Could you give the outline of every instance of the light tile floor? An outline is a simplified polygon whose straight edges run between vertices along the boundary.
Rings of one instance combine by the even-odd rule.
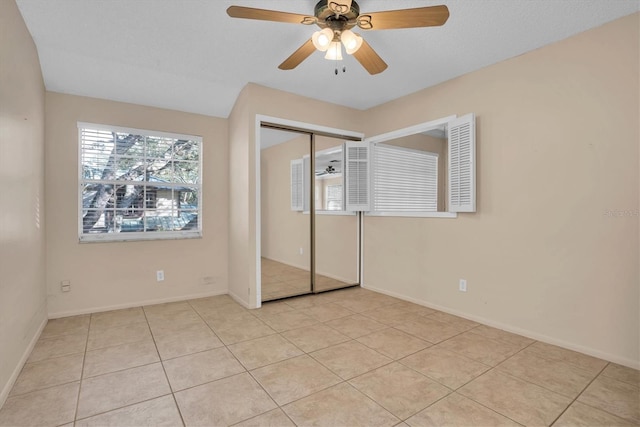
[[[262,257],[261,263],[262,301],[269,301],[292,296],[305,294],[310,292],[310,271],[295,267],[269,259]],[[317,291],[324,291],[352,286],[354,283],[349,283],[322,275],[316,274],[316,287]]]
[[[638,371],[503,331],[360,288],[349,289],[269,303],[257,310],[245,310],[227,295],[60,319],[49,321],[0,413],[1,426],[127,426],[150,425],[160,426],[205,425],[279,426],[312,425],[341,426],[545,425],[625,426],[640,425],[640,375]]]

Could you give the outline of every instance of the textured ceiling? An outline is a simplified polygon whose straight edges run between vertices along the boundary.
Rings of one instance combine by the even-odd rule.
[[[450,8],[450,18],[443,27],[359,32],[390,66],[385,72],[371,77],[352,57],[345,55],[346,73],[334,74],[334,63],[316,52],[293,71],[281,71],[276,67],[305,41],[317,27],[229,18],[225,11],[232,4],[313,15],[314,0],[16,0],[37,47],[47,90],[153,106],[227,118],[240,90],[249,82],[359,109],[366,109],[534,49],[640,10],[639,0],[401,0],[360,0],[361,13],[444,4]]]

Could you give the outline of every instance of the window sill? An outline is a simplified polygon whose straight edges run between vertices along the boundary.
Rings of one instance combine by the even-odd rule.
[[[315,211],[316,215],[325,215],[344,216],[352,216],[356,215],[356,212],[346,211],[337,211],[317,210],[319,211]],[[304,211],[303,214],[307,215],[311,212],[307,211]]]
[[[365,215],[367,216],[390,217],[406,217],[429,218],[457,218],[457,212],[366,212]]]
[[[189,233],[172,232],[136,233],[114,233],[92,234],[84,234],[79,237],[79,243],[98,243],[121,242],[152,241],[150,240],[172,240],[195,239],[202,238],[202,232],[200,231],[189,232]]]

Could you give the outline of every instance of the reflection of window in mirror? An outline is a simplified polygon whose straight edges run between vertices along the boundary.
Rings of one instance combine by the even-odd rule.
[[[343,188],[342,184],[335,184],[326,186],[325,201],[325,209],[331,211],[336,211],[343,210]]]
[[[324,149],[316,152],[315,167],[316,191],[316,211],[340,211],[344,210],[343,195],[343,149],[342,144]]]
[[[322,192],[320,186],[316,184],[315,189],[315,202],[316,210],[318,210],[318,206],[319,207],[323,206],[322,197],[321,199]]]

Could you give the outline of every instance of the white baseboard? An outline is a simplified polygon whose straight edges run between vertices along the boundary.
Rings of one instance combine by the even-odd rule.
[[[542,334],[515,327],[511,325],[495,321],[478,316],[471,315],[446,307],[424,301],[393,292],[368,286],[361,285],[364,288],[430,308],[451,314],[489,326],[493,327],[538,341],[575,351],[601,359],[629,367],[635,369],[640,369],[640,361],[621,357],[573,343],[562,340]]]
[[[245,301],[236,294],[231,291],[229,291],[228,294],[232,299],[242,306],[247,309],[252,309],[256,307],[252,307]]]
[[[49,319],[73,316],[78,315],[95,313],[114,310],[138,307],[148,305],[167,303],[207,297],[227,294],[227,290],[221,291],[216,291],[194,294],[185,295],[167,298],[146,300],[130,303],[126,303],[107,306],[94,307],[83,309],[49,313]]]
[[[345,283],[352,285],[350,284],[357,284],[357,278],[356,280],[352,280],[337,276],[332,274],[319,271],[316,271],[316,274],[324,276]]]
[[[262,257],[268,260],[273,261],[292,267],[307,271],[309,271],[310,267],[299,264],[293,263],[286,261],[285,261],[271,257],[264,256]]]
[[[347,283],[354,283],[358,280],[353,280],[347,279],[328,273],[322,271],[316,270],[316,274]],[[276,259],[267,257],[265,256],[266,259],[284,264],[288,266],[300,269],[306,271],[310,271],[309,267],[307,267],[300,265],[293,264]]]
[[[16,366],[12,374],[0,393],[0,408],[4,405],[9,394],[26,362],[39,338],[43,330],[47,323],[48,319],[45,317],[39,326],[37,331],[32,338],[29,344],[25,350],[19,362]]]

